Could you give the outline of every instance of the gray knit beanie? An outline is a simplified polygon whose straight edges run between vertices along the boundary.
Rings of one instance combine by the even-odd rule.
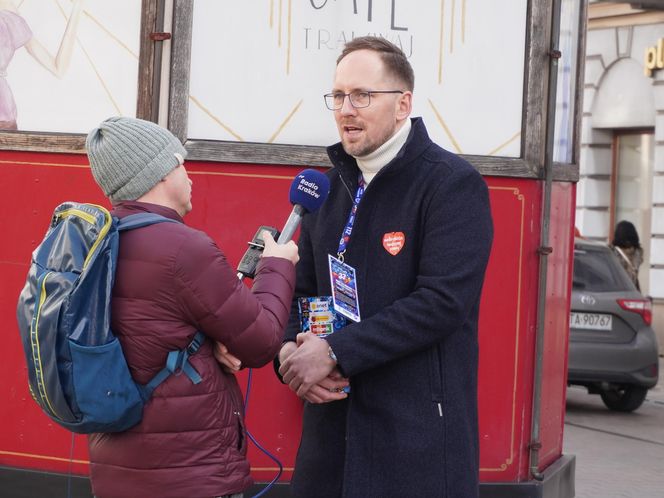
[[[135,118],[119,117],[110,117],[89,133],[86,140],[86,147],[91,169],[96,182],[111,201],[136,200],[149,191],[161,180],[180,164],[177,154],[184,158],[187,153],[180,142],[170,131],[151,122]]]

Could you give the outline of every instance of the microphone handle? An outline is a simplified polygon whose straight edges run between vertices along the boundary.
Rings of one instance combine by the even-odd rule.
[[[288,219],[285,224],[276,243],[280,244],[284,244],[290,241],[302,220],[303,216],[306,212],[305,208],[301,205],[295,204]]]

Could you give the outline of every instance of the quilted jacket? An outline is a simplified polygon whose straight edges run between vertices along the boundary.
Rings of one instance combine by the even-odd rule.
[[[262,258],[251,291],[240,282],[221,251],[208,236],[181,223],[162,223],[121,233],[112,304],[112,329],[119,339],[134,379],[146,384],[165,364],[168,351],[185,348],[199,329],[209,338],[190,360],[203,381],[195,386],[186,375],[171,376],[157,388],[145,407],[142,422],[124,433],[94,434],[89,437],[92,488],[96,498],[206,498],[241,492],[251,485],[246,449],[242,398],[235,376],[223,372],[212,353],[212,340],[220,340],[248,367],[259,367],[272,360],[281,344],[293,290],[295,270],[291,262],[281,258]],[[121,218],[132,213],[149,211],[182,221],[176,212],[166,207],[140,202],[124,202],[115,206],[113,214]]]

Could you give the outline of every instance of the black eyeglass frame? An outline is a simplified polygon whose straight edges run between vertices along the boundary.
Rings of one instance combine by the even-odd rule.
[[[343,107],[343,103],[346,97],[348,97],[352,107],[356,109],[365,108],[370,106],[372,94],[392,94],[396,93],[403,94],[406,92],[399,90],[390,90],[378,91],[368,90],[358,91],[360,90],[347,93],[340,93],[342,92],[331,93],[323,95],[326,106],[329,110],[334,111],[339,110]],[[368,94],[368,100],[366,105],[356,105],[353,100],[352,94]],[[343,95],[343,99],[340,105],[334,107],[333,98]],[[331,100],[332,106],[330,103]]]

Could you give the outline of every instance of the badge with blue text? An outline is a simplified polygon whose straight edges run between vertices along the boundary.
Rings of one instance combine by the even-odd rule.
[[[328,255],[333,303],[334,309],[340,314],[356,322],[360,322],[360,317],[359,300],[357,290],[357,286],[356,273],[354,268],[346,264],[332,255]]]

